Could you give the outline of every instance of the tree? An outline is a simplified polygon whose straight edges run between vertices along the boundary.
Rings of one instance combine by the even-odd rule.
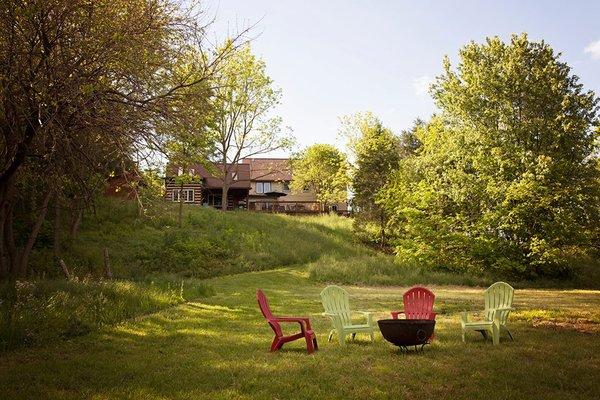
[[[0,3],[0,277],[22,278],[27,275],[28,258],[53,197],[73,200],[78,213],[102,184],[100,178],[110,175],[108,165],[131,159],[137,154],[159,149],[164,138],[155,129],[159,122],[176,116],[183,110],[173,104],[186,97],[184,89],[211,81],[221,62],[236,45],[216,52],[204,44],[204,27],[197,21],[197,14],[183,10],[169,0],[97,0],[41,0],[27,1],[7,0]],[[202,54],[193,71],[182,74],[178,67],[191,48]],[[35,185],[29,184],[31,176],[36,177]]]
[[[293,139],[289,132],[282,132],[280,117],[272,117],[270,113],[279,102],[281,92],[274,88],[271,78],[267,76],[265,62],[253,55],[248,44],[236,50],[227,60],[215,82],[217,86],[214,96],[215,120],[214,118],[215,160],[221,164],[222,196],[222,209],[226,211],[228,192],[236,172],[237,165],[241,159],[292,147]],[[226,43],[225,48],[229,47],[232,43]]]
[[[438,77],[432,92],[441,113],[416,133],[422,145],[416,156],[406,159],[379,200],[393,215],[398,236],[398,252],[401,256],[416,257],[422,262],[453,269],[470,266],[478,270],[495,270],[526,276],[563,276],[569,273],[570,258],[588,255],[599,241],[600,193],[597,183],[598,171],[595,167],[597,156],[598,99],[592,91],[585,91],[566,63],[545,42],[530,42],[525,34],[504,43],[498,38],[488,38],[484,44],[470,43],[461,50],[458,68],[453,70],[447,58],[444,62],[444,74]]]
[[[293,178],[291,185],[292,190],[303,190],[308,187],[312,188],[315,192],[318,201],[324,206],[335,203],[347,200],[347,191],[349,183],[348,167],[348,163],[345,155],[333,146],[325,144],[316,144],[307,148],[292,158],[291,163]]]
[[[425,122],[418,117],[413,123],[413,125],[410,129],[402,131],[400,137],[400,151],[402,158],[405,158],[414,155],[418,151],[422,144],[418,138],[417,132],[425,126]]]
[[[386,209],[375,202],[378,193],[387,183],[393,171],[397,168],[402,155],[401,141],[375,117],[371,113],[366,113],[344,118],[342,132],[349,140],[348,146],[353,156],[354,161],[351,184],[353,195],[352,202],[356,217],[354,221],[355,230],[359,232],[365,232],[367,224],[375,224],[378,229],[378,240],[380,245],[385,246],[386,242],[386,228],[389,216]]]

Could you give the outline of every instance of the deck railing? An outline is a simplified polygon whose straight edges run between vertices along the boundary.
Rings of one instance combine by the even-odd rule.
[[[274,213],[297,214],[315,214],[333,212],[346,213],[338,210],[336,206],[323,206],[321,203],[312,201],[254,201],[249,203],[249,211]]]

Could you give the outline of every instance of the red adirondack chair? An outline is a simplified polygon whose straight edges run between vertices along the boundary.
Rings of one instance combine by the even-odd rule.
[[[407,319],[426,319],[435,320],[436,313],[433,311],[433,307],[435,296],[431,291],[426,288],[418,286],[414,286],[403,294],[404,311],[392,311],[391,314],[393,319],[398,319],[398,314],[404,314]]]
[[[316,336],[311,327],[309,318],[303,317],[277,317],[272,314],[267,299],[262,290],[258,290],[256,295],[261,312],[275,333],[275,337],[271,345],[270,351],[278,351],[284,344],[304,337],[307,345],[307,350],[309,354],[319,349],[318,348]],[[281,322],[294,323],[299,323],[301,331],[299,333],[287,336],[283,335],[280,324]]]

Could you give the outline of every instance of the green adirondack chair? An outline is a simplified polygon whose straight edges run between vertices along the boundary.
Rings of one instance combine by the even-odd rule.
[[[505,329],[508,333],[512,341],[513,337],[506,325],[509,314],[513,310],[512,306],[514,295],[514,290],[509,284],[502,282],[496,282],[489,287],[484,293],[485,306],[484,313],[484,320],[478,321],[468,322],[467,316],[467,312],[462,312],[461,316],[462,336],[463,343],[465,340],[465,334],[467,330],[471,330],[478,331],[487,339],[489,332],[492,336],[494,346],[499,344],[501,329]]]
[[[355,313],[364,315],[366,320],[366,324],[353,324],[351,317],[352,313],[350,309],[348,293],[343,288],[333,285],[325,288],[320,294],[325,312],[323,314],[331,319],[333,327],[329,335],[329,341],[331,341],[334,333],[337,331],[339,342],[342,346],[345,345],[345,336],[351,333],[354,340],[356,333],[369,333],[372,342],[374,339],[374,330],[372,316],[370,312],[355,311]]]

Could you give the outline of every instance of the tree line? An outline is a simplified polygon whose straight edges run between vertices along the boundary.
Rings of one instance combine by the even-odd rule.
[[[316,160],[321,159],[321,165],[342,165],[348,161],[335,161],[344,155],[333,147],[323,152],[323,145],[314,146],[301,153],[296,164],[301,176],[312,175],[314,185],[337,181],[337,192],[347,183],[352,194],[356,231],[362,239],[394,251],[400,261],[443,270],[493,274],[526,278],[565,278],[577,272],[573,266],[596,258],[600,249],[600,143],[599,99],[593,91],[586,90],[571,69],[547,43],[531,41],[523,34],[513,36],[508,43],[495,36],[482,43],[471,42],[461,49],[456,67],[445,57],[442,72],[431,86],[430,91],[438,110],[428,121],[417,120],[412,128],[396,135],[369,112],[343,118],[341,132],[348,142],[349,165],[340,169],[337,175],[317,166]],[[325,190],[328,194],[322,197],[325,201],[336,190]]]

